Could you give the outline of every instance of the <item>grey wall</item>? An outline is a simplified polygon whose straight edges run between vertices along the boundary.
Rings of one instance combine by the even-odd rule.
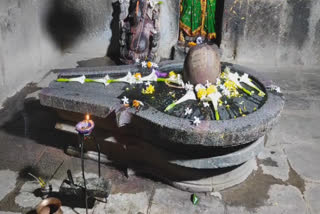
[[[6,97],[11,96],[28,82],[37,81],[52,68],[58,67],[62,59],[67,59],[70,54],[76,55],[80,53],[87,58],[107,55],[115,57],[117,48],[117,23],[114,0],[0,0],[0,104]],[[225,4],[222,26],[222,37],[221,46],[224,60],[240,63],[250,63],[276,65],[299,65],[312,66],[320,64],[320,1],[316,0],[224,0]],[[179,0],[165,0],[161,8],[161,32],[162,36],[160,42],[159,57],[168,58],[171,52],[171,47],[177,42],[178,30]]]
[[[241,63],[250,63],[280,65],[300,65],[309,66],[320,65],[320,0],[225,0],[225,9],[223,25],[223,38],[221,48],[224,49],[224,58],[227,60],[234,60]]]
[[[92,0],[88,1],[80,0],[0,0],[0,103],[7,97],[12,95],[28,83],[33,81],[36,82],[47,72],[58,64],[63,57],[71,54],[85,52],[88,46],[95,49],[94,51],[102,56],[106,53],[111,33],[109,29],[112,16],[112,1],[106,0]]]

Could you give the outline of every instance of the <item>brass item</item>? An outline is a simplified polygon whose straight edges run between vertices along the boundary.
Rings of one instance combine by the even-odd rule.
[[[39,214],[63,214],[62,210],[61,209],[62,204],[60,200],[56,198],[52,197],[45,199],[38,204],[36,209],[36,213]]]

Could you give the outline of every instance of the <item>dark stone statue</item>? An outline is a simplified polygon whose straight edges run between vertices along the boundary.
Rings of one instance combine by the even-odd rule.
[[[158,47],[159,37],[160,39],[159,28],[159,15],[160,9],[159,5],[156,1],[152,0],[120,0],[121,5],[120,22],[120,49],[121,61],[126,64],[130,64],[134,63],[136,59],[145,60],[152,60],[155,58]]]

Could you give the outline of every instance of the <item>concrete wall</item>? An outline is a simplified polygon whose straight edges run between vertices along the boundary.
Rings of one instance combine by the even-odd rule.
[[[23,87],[26,83],[39,80],[42,76],[52,68],[59,67],[61,59],[66,59],[71,54],[87,58],[100,57],[107,55],[115,57],[118,45],[117,28],[117,0],[0,0],[0,103],[7,97],[12,95]],[[320,64],[320,1],[316,0],[224,0],[225,5],[223,13],[221,46],[224,60],[242,63],[268,64],[273,66],[292,65],[314,66]],[[165,4],[161,5],[161,35],[159,57],[168,58],[171,52],[171,47],[177,42],[178,34],[179,0],[163,0]]]
[[[88,51],[87,58],[91,57],[104,56],[107,51],[109,41],[111,36],[110,25],[112,17],[112,1],[106,0],[92,0],[88,1],[84,0],[0,0],[0,103],[7,97],[12,95],[28,83],[33,81],[36,82],[41,78],[52,68],[57,66],[62,58],[71,54],[82,54]]]
[[[224,51],[224,58],[227,60],[234,60],[240,63],[247,63],[266,64],[282,66],[289,65],[296,65],[311,66],[320,65],[320,0],[225,0],[225,6],[223,26],[223,38],[221,47]]]

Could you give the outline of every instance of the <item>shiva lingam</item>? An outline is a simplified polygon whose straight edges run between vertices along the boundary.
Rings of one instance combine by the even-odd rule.
[[[62,118],[69,121],[75,121],[77,114],[73,117],[70,112],[83,114],[89,112],[97,117],[96,124],[116,136],[130,136],[127,142],[135,141],[126,150],[127,161],[131,164],[136,163],[147,165],[143,170],[179,188],[190,191],[209,191],[223,189],[244,181],[254,168],[255,164],[255,158],[264,148],[264,137],[278,121],[284,104],[284,99],[279,89],[270,83],[259,78],[257,73],[241,66],[220,62],[219,56],[214,49],[206,45],[197,45],[191,49],[184,62],[178,61],[166,61],[159,64],[144,61],[128,66],[111,66],[88,71],[80,68],[75,70],[59,70],[57,80],[50,83],[49,87],[42,90],[40,94],[40,101],[42,105],[59,109],[59,113]],[[102,162],[111,161],[103,155]],[[109,140],[105,138],[105,144],[108,145]],[[107,149],[101,152],[107,154]]]

